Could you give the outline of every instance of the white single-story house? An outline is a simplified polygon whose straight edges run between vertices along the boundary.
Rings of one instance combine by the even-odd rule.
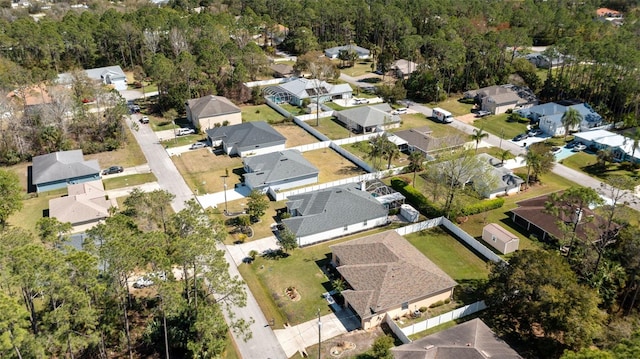
[[[370,52],[369,50],[356,45],[351,44],[349,45],[339,46],[326,49],[324,51],[325,56],[332,59],[337,59],[341,51],[356,52],[359,59],[368,59],[370,56]]]
[[[288,103],[297,106],[302,106],[303,100],[308,99],[312,102],[316,102],[323,103],[335,99],[351,99],[353,91],[349,84],[344,83],[333,85],[326,82],[315,79],[298,78],[275,86],[268,87],[263,90],[264,95],[270,100],[276,103]]]
[[[64,188],[69,184],[81,183],[100,179],[101,173],[100,167],[97,160],[84,161],[82,150],[71,150],[69,151],[62,151],[33,157],[31,172],[31,182],[36,188],[37,193],[57,189]]]
[[[504,255],[518,250],[519,244],[519,238],[515,235],[508,231],[498,224],[494,223],[489,223],[483,228],[482,237],[483,240]]]
[[[200,98],[188,100],[185,104],[187,119],[192,123],[194,127],[198,128],[203,131],[214,127],[223,125],[228,126],[242,123],[242,117],[240,108],[238,107],[225,97],[209,95]]]
[[[388,231],[330,246],[332,254],[332,263],[343,278],[348,288],[341,293],[345,301],[345,306],[354,311],[360,320],[361,328],[366,330],[379,325],[383,322],[386,315],[396,318],[412,313],[422,307],[427,307],[436,302],[452,298],[454,288],[457,284],[454,280],[393,229]]]
[[[256,189],[263,191],[277,191],[297,187],[314,184],[318,182],[319,171],[315,166],[305,159],[300,151],[291,149],[246,157],[243,160],[245,172],[243,175],[245,184],[252,190]]]
[[[497,180],[497,185],[490,188],[485,189],[484,193],[480,193],[486,198],[491,198],[519,193],[524,182],[523,179],[513,173],[511,169],[504,167],[501,161],[490,155],[485,153],[477,154],[477,157],[488,164],[489,164],[489,168],[493,175]],[[487,186],[474,186],[477,188],[484,188]]]
[[[565,103],[561,104],[559,103],[552,102],[544,104],[517,110],[516,113],[533,121],[539,123],[539,128],[546,134],[552,136],[563,136],[566,130],[562,124],[562,117],[566,111],[570,108],[576,109],[582,117],[581,123],[570,130],[571,132],[580,131],[588,131],[598,129],[606,125],[603,118],[592,108],[587,103]]]
[[[394,62],[391,66],[391,70],[394,74],[396,78],[401,79],[407,79],[411,74],[417,70],[418,66],[416,63],[405,59],[399,59]]]
[[[357,107],[335,112],[336,119],[343,123],[349,129],[357,133],[365,133],[381,131],[399,127],[401,119],[398,115],[392,114],[392,109],[388,103],[374,105]]]
[[[282,220],[283,224],[296,235],[299,247],[343,236],[377,227],[388,223],[388,210],[369,193],[361,189],[359,184],[351,183],[296,195],[289,196],[286,204],[287,212],[292,216]]]
[[[93,181],[68,185],[68,194],[69,195],[49,200],[49,216],[57,219],[63,223],[69,222],[74,226],[92,224],[96,224],[110,216],[110,211],[111,207],[117,207],[117,201],[114,199],[107,199],[103,184],[101,180],[95,180]]]
[[[126,75],[119,65],[111,66],[90,69],[84,70],[88,78],[100,82],[105,85],[112,85],[117,90],[121,91],[127,89],[127,84]],[[72,82],[72,75],[69,73],[63,73],[58,75],[57,83],[64,85],[70,85]]]
[[[538,104],[538,100],[534,93],[527,87],[523,87],[509,84],[497,85],[469,91],[464,93],[464,98],[473,98],[481,105],[481,110],[490,112],[493,114],[501,114],[511,110],[531,107]]]
[[[580,132],[574,134],[575,141],[585,144],[586,146],[594,148],[598,150],[605,149],[611,149],[615,160],[621,162],[625,161],[640,162],[640,143],[634,153],[633,143],[633,139],[626,137],[622,135],[605,130],[593,130],[595,131]]]
[[[248,122],[230,126],[214,127],[205,131],[213,147],[221,146],[228,155],[236,155],[243,157],[284,150],[285,146],[286,138],[264,121],[259,121],[255,122]]]

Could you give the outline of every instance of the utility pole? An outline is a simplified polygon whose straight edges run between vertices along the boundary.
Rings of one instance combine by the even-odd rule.
[[[228,213],[227,206],[227,197],[226,190],[227,192],[226,176],[223,177],[224,187],[224,197],[225,205],[224,214],[226,215]]]
[[[501,128],[500,141],[499,148],[502,149],[502,142],[504,135],[504,128]]]
[[[319,307],[317,311],[318,319],[318,359],[321,359],[321,332],[322,324],[320,315],[321,313]]]

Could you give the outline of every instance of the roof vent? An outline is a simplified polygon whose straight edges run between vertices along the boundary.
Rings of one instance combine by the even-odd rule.
[[[342,193],[342,190],[336,190],[335,194],[336,193]]]

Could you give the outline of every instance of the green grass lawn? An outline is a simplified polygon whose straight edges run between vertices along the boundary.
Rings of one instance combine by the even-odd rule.
[[[359,60],[354,63],[354,66],[350,67],[341,68],[340,71],[345,74],[352,77],[362,76],[363,75],[372,72],[371,66],[372,62],[368,60]],[[332,60],[339,66],[342,61],[339,60]]]
[[[609,176],[616,175],[629,176],[636,179],[640,177],[638,170],[626,163],[608,163],[606,168],[598,164],[597,155],[584,152],[579,152],[561,161],[561,164],[573,169],[584,173],[590,176],[595,177],[601,180],[605,180]]]
[[[279,106],[283,108],[285,110],[290,113],[294,116],[305,114],[305,112],[301,108],[287,103],[279,104]]]
[[[415,114],[411,114],[401,115],[401,126],[390,130],[390,132],[396,132],[424,126],[428,126],[432,133],[430,134],[434,137],[439,137],[459,135],[467,138],[468,135],[449,125],[436,122],[430,119],[428,119],[422,114],[417,113]]]
[[[58,198],[67,195],[67,188],[60,189],[36,194],[28,198],[23,201],[23,207],[20,211],[15,213],[8,218],[9,226],[15,226],[35,233],[35,226],[38,220],[44,216],[49,207],[49,199]]]
[[[484,118],[475,120],[473,124],[476,127],[481,128],[485,131],[493,134],[497,136],[503,136],[504,140],[511,139],[517,135],[527,131],[527,125],[529,121],[523,122],[507,122],[508,114],[501,114],[499,115],[491,115]]]
[[[168,148],[178,147],[187,145],[192,144],[199,141],[203,141],[207,139],[205,135],[201,134],[193,134],[191,135],[177,136],[173,138],[161,141],[162,145]]]
[[[339,111],[341,111],[347,109],[346,107],[341,106],[334,102],[330,101],[331,102],[327,102],[324,104],[334,110]],[[354,107],[349,107],[352,108]],[[366,106],[365,104],[364,106]]]
[[[488,278],[489,268],[486,261],[469,249],[458,240],[442,228],[439,227],[428,230],[410,234],[406,236],[407,240],[413,244],[416,248],[456,281],[484,280]]]
[[[341,146],[346,149],[353,154],[362,159],[367,163],[373,167],[373,162],[368,156],[369,141],[362,141],[355,143]],[[399,153],[399,157],[391,162],[392,167],[399,167],[408,165],[408,156],[404,153]],[[379,170],[386,170],[388,162],[386,159],[383,158],[376,160],[377,166]]]
[[[148,116],[150,120],[149,124],[151,125],[153,131],[161,131],[179,128],[182,127],[189,127],[190,125],[189,121],[185,118],[179,118],[173,120],[161,117],[157,117],[152,115]]]
[[[317,130],[333,140],[349,137],[350,133],[345,127],[341,125],[338,121],[331,117],[320,118],[320,125],[316,127],[316,120],[314,119],[306,121],[306,122]]]
[[[140,185],[146,183],[157,181],[156,176],[152,173],[143,173],[141,174],[136,174],[125,176],[109,178],[103,179],[105,190],[108,190],[126,187]]]
[[[430,104],[433,107],[439,107],[448,111],[451,112],[454,117],[464,115],[471,113],[471,108],[472,110],[473,105],[464,103],[457,101],[463,96],[455,94],[449,97],[444,101],[436,103]]]
[[[241,106],[242,118],[243,122],[265,121],[269,123],[277,123],[282,121],[285,118],[280,114],[267,105],[263,105],[253,106]]]

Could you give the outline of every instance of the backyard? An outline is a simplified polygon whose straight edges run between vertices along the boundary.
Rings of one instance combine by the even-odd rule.
[[[352,177],[366,173],[363,169],[348,160],[330,148],[325,148],[316,150],[304,152],[302,156],[319,169],[319,183],[325,183],[335,181],[340,179]]]
[[[241,106],[242,117],[242,121],[244,122],[265,121],[269,123],[277,123],[283,121],[285,118],[280,114],[264,103],[263,105],[251,106]]]
[[[522,122],[514,122],[508,121],[509,114],[504,114],[487,116],[481,119],[476,119],[473,123],[474,127],[481,128],[485,131],[501,137],[506,140],[514,138],[516,135],[527,132],[528,119]]]
[[[369,141],[363,141],[355,143],[341,146],[373,167],[373,160],[368,157],[370,146],[371,148]],[[398,158],[393,159],[391,163],[392,167],[399,167],[408,165],[408,155],[400,151]],[[386,170],[387,168],[388,160],[381,158],[376,158],[377,170]]]
[[[240,157],[231,157],[225,154],[216,155],[207,150],[197,150],[184,153],[179,156],[172,156],[172,160],[190,188],[197,194],[214,193],[223,191],[224,187],[224,183],[223,178],[228,172],[229,176],[226,181],[228,188],[232,188],[236,183],[240,183],[241,177],[244,171],[242,161]]]
[[[273,128],[286,138],[285,148],[289,148],[294,147],[306,144],[314,143],[319,141],[315,137],[303,129],[292,122],[282,123],[273,126]]]
[[[312,119],[305,122],[334,141],[335,140],[349,137],[352,135],[350,131],[332,117],[327,117],[325,118],[320,118],[319,122],[319,126],[316,126],[316,120]]]
[[[35,226],[38,220],[42,218],[46,215],[48,216],[49,200],[67,195],[67,190],[65,187],[64,189],[60,189],[32,195],[23,200],[23,207],[20,211],[15,213],[8,218],[9,225],[21,228],[35,233]]]

